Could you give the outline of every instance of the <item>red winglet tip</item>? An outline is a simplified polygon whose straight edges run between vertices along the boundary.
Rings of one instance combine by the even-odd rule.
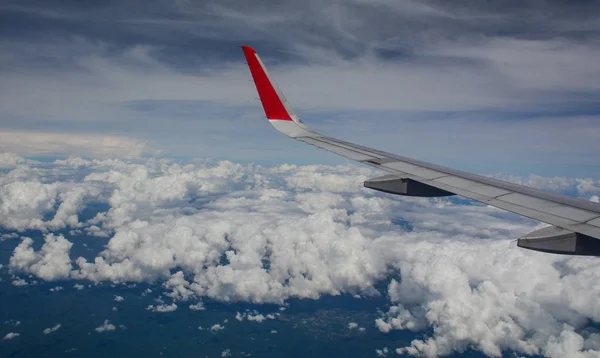
[[[291,121],[292,119],[280,99],[261,64],[258,62],[256,51],[252,48],[248,46],[242,46],[243,51],[247,61],[248,65],[265,112],[266,117],[270,120],[287,120]]]
[[[241,46],[244,52],[247,53],[251,54],[255,54],[256,52],[253,48],[245,45],[243,45]]]

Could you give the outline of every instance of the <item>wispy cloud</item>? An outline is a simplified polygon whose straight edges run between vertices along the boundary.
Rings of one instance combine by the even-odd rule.
[[[152,148],[146,144],[127,137],[104,135],[99,135],[80,133],[60,133],[25,131],[0,131],[0,150],[27,156],[62,155],[76,155],[100,158],[111,158],[115,157],[128,158],[138,158],[143,155],[155,155],[160,153],[160,151]]]

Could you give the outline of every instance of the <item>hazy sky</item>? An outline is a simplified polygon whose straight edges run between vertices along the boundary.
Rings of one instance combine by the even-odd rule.
[[[60,1],[3,1],[0,10],[0,150],[31,156],[135,157],[156,155],[179,158],[209,157],[263,163],[341,163],[345,160],[283,137],[270,128],[262,112],[239,46],[245,44],[255,47],[303,122],[329,135],[416,158],[484,173],[509,173],[599,177],[600,141],[600,24],[597,20],[600,4],[592,1],[505,1],[500,3],[475,1],[256,1]]]

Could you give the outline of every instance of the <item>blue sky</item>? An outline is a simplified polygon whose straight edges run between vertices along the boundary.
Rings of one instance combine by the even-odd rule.
[[[136,157],[157,155],[184,160],[203,157],[262,163],[344,163],[343,159],[291,141],[273,131],[265,120],[239,46],[244,43],[256,48],[299,116],[308,124],[329,135],[416,158],[482,173],[506,173],[599,177],[600,83],[598,5],[593,2],[506,2],[494,4],[474,2],[355,1],[258,2],[214,1],[127,1],[121,2],[19,1],[0,4],[0,140],[0,149],[26,156]]]

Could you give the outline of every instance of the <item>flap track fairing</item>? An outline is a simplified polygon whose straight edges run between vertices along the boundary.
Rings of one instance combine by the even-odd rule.
[[[394,175],[386,175],[384,176],[371,179],[364,182],[364,186],[368,188],[388,193],[407,196],[422,197],[438,197],[451,196],[456,194],[413,180],[408,178],[400,178]]]
[[[580,233],[574,232],[554,226],[550,226],[537,230],[518,239],[517,246],[522,248],[549,253],[576,255],[596,256],[600,256],[600,241],[594,238]]]

